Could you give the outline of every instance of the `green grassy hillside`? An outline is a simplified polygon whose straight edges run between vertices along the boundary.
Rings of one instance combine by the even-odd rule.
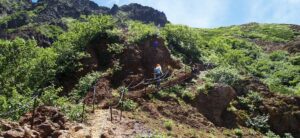
[[[255,78],[261,81],[269,88],[271,92],[284,95],[296,96],[300,96],[300,57],[299,53],[289,53],[283,50],[265,50],[264,44],[268,42],[268,47],[276,47],[278,43],[283,44],[296,40],[300,34],[297,30],[293,30],[290,25],[272,24],[257,24],[255,23],[237,26],[224,27],[211,29],[193,28],[187,26],[168,24],[164,27],[159,28],[152,24],[144,24],[137,21],[125,20],[109,16],[88,16],[77,20],[73,19],[66,22],[68,27],[67,32],[57,26],[45,24],[37,25],[36,30],[42,34],[55,39],[54,43],[49,47],[45,48],[39,47],[35,40],[26,40],[19,38],[12,40],[0,40],[0,111],[4,113],[9,111],[14,110],[31,101],[31,97],[35,95],[40,95],[39,102],[41,104],[59,107],[73,119],[78,119],[78,104],[100,76],[107,75],[112,76],[119,71],[122,66],[118,61],[121,55],[132,45],[137,45],[146,40],[152,37],[161,38],[164,42],[172,54],[172,57],[183,64],[197,63],[212,67],[202,77],[208,87],[217,84],[225,84],[234,87],[238,87],[241,82],[249,78]],[[99,45],[98,49],[107,49],[109,52],[104,56],[112,57],[114,61],[110,65],[90,70],[86,69],[89,64],[84,63],[83,60],[92,57],[89,51],[89,47],[94,41],[105,42],[108,47]],[[65,89],[59,76],[63,75],[75,75],[78,79],[70,91],[61,92]],[[0,117],[6,118],[17,119],[29,110],[18,110],[12,114]]]

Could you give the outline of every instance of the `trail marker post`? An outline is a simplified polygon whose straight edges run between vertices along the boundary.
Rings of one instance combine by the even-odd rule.
[[[84,120],[85,107],[85,102],[83,100],[83,107],[82,114],[82,118],[81,122],[85,121]]]
[[[94,86],[93,99],[92,103],[93,101],[93,109],[92,113],[96,112],[95,111],[95,99],[96,87]]]
[[[112,107],[110,105],[109,110],[110,108],[110,113],[111,123],[113,120],[112,111]]]
[[[31,129],[33,129],[34,121],[35,114],[35,110],[37,105],[37,100],[35,97],[34,101],[32,114],[31,123]]]

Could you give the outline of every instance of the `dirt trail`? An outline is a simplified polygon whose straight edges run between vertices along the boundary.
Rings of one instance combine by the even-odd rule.
[[[88,117],[89,129],[90,129],[92,134],[92,138],[97,138],[101,137],[108,138],[112,137],[115,138],[133,138],[137,136],[148,136],[152,134],[151,130],[146,128],[143,123],[140,122],[126,117],[126,113],[122,116],[122,120],[120,122],[119,114],[117,110],[113,110],[113,120],[111,123],[110,118],[110,114],[109,110],[105,109],[97,109],[99,110],[95,110],[95,113]]]

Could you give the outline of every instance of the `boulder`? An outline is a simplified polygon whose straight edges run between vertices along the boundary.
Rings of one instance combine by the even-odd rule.
[[[24,130],[8,130],[10,131],[3,132],[1,135],[5,138],[24,138],[25,132]]]
[[[222,119],[222,115],[226,113],[226,110],[230,103],[237,95],[234,89],[230,86],[220,85],[218,85],[216,86],[210,90],[209,90],[207,94],[205,93],[199,93],[199,95],[195,98],[194,105],[199,111],[201,113],[207,118],[215,124],[215,125],[222,126],[224,121]]]
[[[119,7],[116,5],[114,5],[111,9],[109,13],[113,15],[115,15],[119,13],[120,12],[126,13],[128,17],[128,18],[141,21],[145,23],[153,23],[156,25],[160,26],[164,26],[170,21],[168,21],[166,16],[165,13],[159,11],[147,6],[143,6],[139,4],[135,3],[131,3],[133,4],[126,5]]]
[[[290,133],[295,137],[300,137],[300,97],[280,96],[281,95],[272,94],[274,95],[266,98],[264,98],[262,105],[259,110],[265,114],[269,115],[268,125],[269,124],[272,131],[278,134]]]
[[[52,124],[48,122],[45,122],[41,124],[37,126],[36,125],[37,130],[41,135],[43,137],[51,136],[52,134],[56,129]]]

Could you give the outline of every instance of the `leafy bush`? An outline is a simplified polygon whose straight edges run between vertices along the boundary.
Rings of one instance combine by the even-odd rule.
[[[267,132],[269,130],[270,126],[269,127],[268,122],[269,116],[267,115],[258,115],[252,118],[248,118],[247,122],[246,120],[246,125],[253,128],[254,129],[258,130],[262,132]]]
[[[149,37],[154,36],[159,36],[159,31],[157,27],[153,24],[144,24],[140,22],[134,21],[128,21],[126,23],[128,27],[128,34],[123,34],[126,35],[127,41],[130,43],[138,43],[142,40]]]
[[[66,108],[65,106],[65,111],[64,111],[68,117],[70,119],[76,121],[80,121],[82,119],[83,105],[81,104],[69,104]],[[84,117],[86,117],[85,115]]]
[[[287,60],[288,56],[288,52],[284,51],[275,51],[273,52],[269,55],[271,60],[274,61],[283,61]]]
[[[197,29],[190,28],[186,26],[180,25],[174,25],[168,24],[163,28],[162,33],[164,37],[167,41],[172,52],[178,57],[183,56],[184,60],[187,62],[191,59],[197,61],[199,61],[202,56],[202,51],[201,53],[200,47],[204,47],[203,40],[199,33],[195,30]]]
[[[63,29],[58,26],[52,25],[40,25],[42,26],[38,26],[36,29],[37,31],[46,36],[50,38],[55,39],[61,34],[64,32]]]
[[[83,98],[86,94],[92,87],[97,81],[101,76],[101,73],[99,72],[92,72],[81,78],[80,78],[79,82],[72,91],[71,93],[72,97],[72,99],[78,102],[81,98]]]
[[[174,125],[174,122],[171,120],[168,119],[164,121],[164,126],[167,130],[171,131]]]
[[[218,67],[209,71],[205,76],[206,78],[210,80],[214,83],[218,83],[230,85],[234,85],[237,81],[241,79],[241,76],[239,74],[238,70],[237,70],[233,68],[228,67],[224,67],[220,66],[221,67]]]
[[[295,138],[289,133],[285,133],[284,136],[280,137],[280,136],[275,134],[274,132],[270,131],[269,131],[265,134],[267,135],[263,137],[266,138]]]
[[[34,92],[40,91],[44,87],[50,82],[54,80],[56,72],[56,65],[55,61],[57,57],[56,53],[54,52],[52,48],[45,48],[45,49],[37,47],[36,42],[31,40],[27,41],[20,39],[16,39],[12,41],[4,41],[0,40],[0,65],[1,63],[0,72],[0,87],[3,95],[9,96],[12,90],[16,90],[19,94],[30,95]]]
[[[293,64],[294,65],[300,65],[300,54],[297,54],[289,57],[289,62]]]
[[[203,84],[197,87],[197,92],[202,93],[208,94],[207,93],[209,92],[207,91],[211,89],[215,86],[214,85],[211,81],[210,83],[211,80],[208,78],[204,78],[204,79],[208,79],[205,84]]]
[[[123,52],[124,48],[125,48],[123,44],[113,43],[114,44],[109,44],[108,47],[108,51],[111,53],[115,54],[119,54]]]
[[[252,111],[256,110],[258,106],[262,103],[263,98],[259,93],[250,91],[247,95],[248,96],[242,97],[238,97],[239,101],[242,106],[246,107]]]
[[[17,39],[9,41],[0,40],[0,89],[2,98],[3,106],[0,106],[0,110],[4,112],[11,111],[15,110],[25,105],[29,104],[29,107],[32,103],[32,96],[42,92],[44,88],[49,86],[50,84],[54,82],[57,69],[56,58],[57,60],[57,55],[53,49],[54,48],[41,48],[37,47],[37,43],[35,41],[31,40],[26,41],[22,39],[17,38]],[[13,119],[17,119],[23,113],[27,111],[27,107],[26,110],[21,110],[9,116],[7,116]]]
[[[240,138],[243,136],[243,131],[240,129],[234,129],[233,132],[234,130],[234,134]]]
[[[122,105],[121,103],[122,107],[120,107],[124,109],[122,110],[131,111],[132,111],[136,109],[138,105],[137,103],[132,100],[129,99],[127,100],[122,101]]]
[[[62,90],[62,88],[55,88],[54,86],[50,86],[43,89],[43,93],[40,98],[40,99],[43,104],[43,105],[52,106],[59,106],[61,105],[57,102],[61,97],[58,96],[59,92],[63,91]]]
[[[284,136],[286,138],[295,138],[289,133],[285,133]]]
[[[64,33],[58,37],[58,41],[56,41],[53,45],[56,51],[59,55],[57,62],[59,66],[59,72],[72,72],[77,71],[81,69],[81,65],[79,61],[81,59],[85,57],[89,57],[86,51],[86,47],[89,42],[97,37],[103,37],[107,36],[107,32],[108,30],[112,30],[116,24],[115,23],[115,19],[114,19],[110,16],[89,16],[84,18],[84,22],[79,21],[75,21],[70,23],[68,32]]]
[[[280,138],[280,136],[275,134],[274,132],[270,131],[269,130],[266,134],[266,137],[263,138]]]
[[[245,37],[249,37],[255,39],[260,39],[265,41],[282,42],[286,42],[294,38],[294,34],[291,28],[287,25],[266,24],[265,24],[251,24],[242,28],[244,38]]]

